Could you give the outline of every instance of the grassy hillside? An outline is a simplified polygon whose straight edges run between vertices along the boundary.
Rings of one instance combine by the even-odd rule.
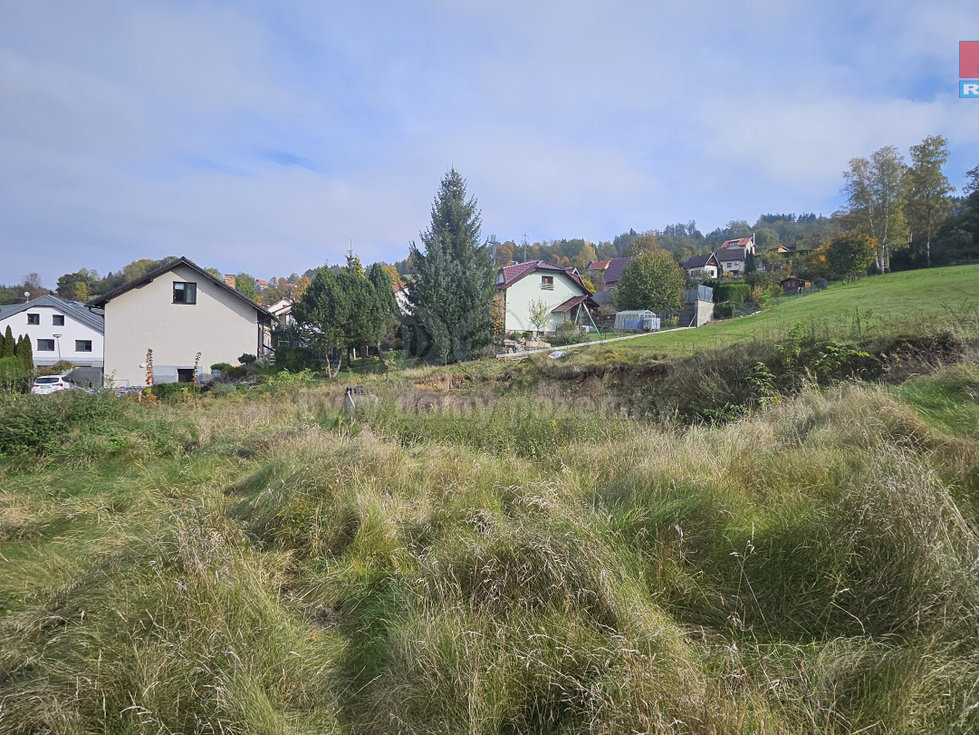
[[[6,398],[0,410],[0,733],[177,732],[293,733],[977,732],[979,722],[979,443],[962,400],[979,392],[979,372],[971,361],[890,390],[868,384],[805,389],[722,426],[684,428],[630,418],[601,388],[573,395],[539,383],[520,390],[432,379],[377,382],[378,403],[353,419],[341,413],[341,390],[284,378],[258,391],[163,405],[84,395]]]
[[[860,338],[893,332],[897,325],[948,318],[960,313],[973,314],[979,311],[979,264],[885,274],[847,284],[834,283],[826,290],[798,298],[792,298],[753,316],[715,323],[693,330],[655,334],[615,344],[616,351],[625,354],[648,347],[667,355],[690,354],[700,349],[721,347],[749,340],[774,341],[783,339],[794,325],[801,324],[816,337],[822,339]]]

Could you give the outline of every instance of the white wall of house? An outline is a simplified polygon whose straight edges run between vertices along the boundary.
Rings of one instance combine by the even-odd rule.
[[[564,272],[537,270],[525,276],[506,289],[505,331],[536,331],[537,327],[531,322],[530,315],[531,303],[543,300],[549,311],[573,297],[584,294],[581,288]],[[549,319],[544,331],[553,332],[566,320],[566,314],[550,314]],[[544,288],[543,278],[553,278],[553,289]]]
[[[200,380],[210,380],[210,364],[221,362],[235,364],[242,353],[259,354],[259,312],[240,299],[190,268],[180,265],[160,275],[150,282],[114,297],[105,304],[105,380],[115,386],[144,385],[146,378],[145,362],[148,348],[153,350],[154,382],[177,382],[179,369],[194,369],[196,353],[200,352],[198,376]],[[197,283],[196,304],[173,303],[173,282]]]
[[[64,311],[48,305],[39,305],[0,320],[0,333],[4,333],[8,324],[15,339],[25,334],[30,338],[35,366],[51,365],[60,360],[69,361],[78,366],[102,367],[103,361],[103,336],[100,332],[77,320]],[[29,315],[36,315],[38,324],[30,324]],[[55,324],[55,317],[63,318],[63,324]]]
[[[741,273],[744,267],[745,260],[741,259],[736,260],[721,260],[720,262],[724,273]]]
[[[706,276],[712,278],[716,278],[718,275],[716,266],[711,265],[707,265],[699,268],[691,268],[687,270],[690,276],[701,277]]]

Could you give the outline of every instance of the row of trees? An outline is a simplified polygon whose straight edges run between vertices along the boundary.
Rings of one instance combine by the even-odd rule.
[[[346,266],[341,268],[321,267],[314,274],[308,286],[295,304],[292,313],[298,327],[296,334],[285,335],[318,355],[343,354],[349,363],[354,350],[369,346],[378,346],[383,339],[393,337],[397,327],[397,307],[390,279],[381,264],[374,264],[365,272],[356,256],[349,255]],[[341,362],[338,358],[334,364],[334,370],[339,371]]]
[[[386,335],[390,338],[399,327],[406,349],[414,355],[439,364],[471,359],[492,348],[496,267],[480,234],[480,216],[475,198],[467,197],[465,180],[452,168],[442,180],[432,208],[430,225],[421,235],[422,248],[411,243],[412,278],[407,289],[407,314],[400,317],[393,286],[398,279],[389,266],[376,262],[365,273],[352,253],[343,268],[322,267],[315,273],[308,288],[292,309],[301,342],[323,353],[344,350],[348,361],[354,348],[376,345]]]
[[[5,331],[0,337],[0,393],[19,392],[25,392],[29,389],[34,370],[33,359],[33,353],[30,339],[25,335],[14,338],[11,328],[8,324]]]
[[[867,158],[853,158],[844,177],[849,209],[846,215],[852,228],[874,239],[873,265],[880,273],[891,270],[891,258],[894,251],[909,250],[912,259],[922,260],[926,268],[932,264],[932,240],[953,211],[951,196],[953,189],[943,171],[949,155],[946,138],[937,135],[926,137],[920,145],[911,146],[909,164],[896,146],[884,146]]]

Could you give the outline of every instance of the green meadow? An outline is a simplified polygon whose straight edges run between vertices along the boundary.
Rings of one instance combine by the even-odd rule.
[[[775,341],[783,339],[794,325],[802,325],[818,339],[856,339],[892,333],[899,324],[918,330],[918,324],[953,319],[959,314],[973,315],[979,308],[979,264],[894,273],[874,276],[849,283],[833,283],[824,291],[816,291],[800,297],[784,297],[775,305],[751,316],[718,322],[696,329],[654,334],[614,344],[617,352],[649,348],[668,355],[691,354],[699,350],[723,347],[747,341]]]

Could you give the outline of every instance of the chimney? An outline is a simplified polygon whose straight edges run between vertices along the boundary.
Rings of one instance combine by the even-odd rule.
[[[236,287],[236,276],[233,274],[224,274],[224,280],[225,284],[229,286],[230,288],[235,289]]]

